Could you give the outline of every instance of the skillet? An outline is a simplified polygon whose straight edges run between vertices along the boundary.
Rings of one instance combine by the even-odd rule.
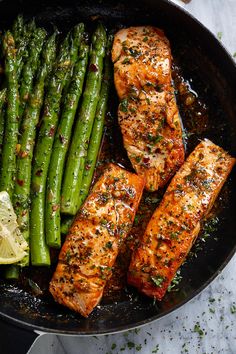
[[[89,27],[93,27],[92,18],[99,16],[109,29],[117,29],[122,25],[126,26],[148,24],[154,25],[164,30],[171,43],[173,57],[181,68],[184,79],[191,83],[192,87],[198,94],[202,103],[208,107],[209,124],[203,131],[196,129],[189,148],[195,146],[199,138],[207,137],[227,150],[236,157],[236,68],[232,59],[215,37],[199,22],[177,6],[166,0],[119,1],[63,0],[44,0],[40,1],[18,0],[3,0],[0,4],[0,22],[2,28],[9,28],[18,13],[22,13],[28,19],[35,17],[37,24],[43,26],[51,32],[55,25],[62,31],[66,31],[80,21],[84,21]],[[182,268],[182,278],[177,291],[167,294],[164,300],[160,303],[155,303],[151,300],[139,295],[132,289],[127,289],[119,299],[107,299],[86,319],[58,305],[49,297],[36,297],[30,292],[15,283],[10,283],[0,279],[0,316],[3,321],[18,327],[18,331],[31,331],[33,338],[33,331],[62,334],[83,335],[107,334],[129,329],[148,323],[164,316],[185,303],[195,296],[213,280],[225,266],[234,254],[236,249],[235,229],[236,225],[235,210],[236,190],[232,188],[236,178],[234,171],[219,199],[220,209],[219,222],[216,230],[207,241],[202,252],[196,252],[197,257],[192,257]],[[180,111],[185,124],[185,112],[181,112],[181,106]]]

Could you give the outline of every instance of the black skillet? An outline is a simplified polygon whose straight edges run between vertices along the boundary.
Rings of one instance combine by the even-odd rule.
[[[18,13],[23,13],[27,20],[35,16],[37,24],[45,26],[50,32],[55,24],[61,31],[66,31],[81,20],[91,27],[92,19],[98,15],[109,29],[118,28],[122,25],[128,26],[132,25],[151,24],[164,29],[167,36],[170,40],[174,58],[180,65],[184,79],[191,81],[193,89],[199,94],[201,100],[208,106],[209,126],[202,133],[197,130],[192,140],[192,147],[196,144],[198,138],[207,137],[222,146],[236,157],[236,68],[234,62],[214,36],[196,20],[180,8],[165,0],[121,1],[44,0],[40,1],[18,0],[3,0],[0,4],[0,22],[2,28],[9,28]],[[198,257],[192,257],[182,269],[182,279],[178,291],[167,294],[164,300],[160,303],[153,304],[152,300],[139,296],[133,289],[128,289],[117,302],[106,300],[86,319],[58,305],[49,297],[36,297],[16,284],[10,284],[3,279],[0,283],[0,315],[5,329],[17,331],[18,335],[13,338],[26,338],[26,332],[31,341],[36,335],[35,330],[50,333],[78,335],[91,335],[109,333],[125,330],[148,323],[164,316],[185,303],[196,295],[214,279],[230,260],[236,249],[236,242],[235,231],[236,227],[235,206],[236,201],[235,174],[233,173],[221,197],[221,211],[219,216],[220,220],[217,231],[207,240],[203,251],[199,252]],[[13,348],[18,348],[15,342]],[[12,352],[9,346],[7,352]]]

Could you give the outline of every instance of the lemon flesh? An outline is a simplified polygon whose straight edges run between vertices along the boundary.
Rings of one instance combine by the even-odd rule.
[[[4,192],[0,192],[0,264],[11,264],[16,263],[23,259],[27,255],[28,245],[21,233],[18,226],[17,221],[16,215],[13,209],[10,198],[7,192],[3,191]]]

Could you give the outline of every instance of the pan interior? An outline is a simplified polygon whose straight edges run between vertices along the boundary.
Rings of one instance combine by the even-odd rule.
[[[23,13],[27,19],[35,17],[37,24],[41,25],[51,31],[56,27],[63,32],[68,30],[79,21],[84,21],[89,31],[93,29],[97,19],[102,20],[109,30],[116,30],[123,26],[150,24],[162,28],[170,40],[174,62],[175,69],[180,70],[183,78],[197,94],[197,100],[206,108],[208,119],[203,130],[193,113],[194,134],[189,137],[187,145],[187,151],[191,151],[201,138],[208,137],[229,151],[232,155],[236,156],[236,105],[235,100],[236,94],[234,86],[236,79],[236,69],[225,52],[211,35],[185,14],[165,1],[141,1],[135,4],[133,2],[99,1],[42,1],[34,2],[26,0],[17,1],[7,0],[0,2],[0,21],[2,29],[9,28],[18,13]],[[236,246],[236,240],[234,233],[236,220],[234,214],[234,208],[236,197],[236,193],[232,186],[235,181],[235,173],[233,173],[226,185],[218,201],[219,209],[219,221],[217,228],[205,242],[204,247],[194,246],[193,254],[183,266],[181,271],[182,279],[175,291],[168,293],[162,303],[155,303],[151,300],[137,294],[135,290],[127,289],[117,298],[105,299],[97,309],[86,319],[56,304],[51,297],[34,296],[23,287],[13,283],[8,283],[2,279],[0,283],[1,294],[0,301],[0,311],[2,316],[14,319],[23,325],[48,331],[76,334],[85,334],[106,333],[133,327],[164,315],[192,297],[212,278],[227,261]],[[186,112],[181,97],[177,97],[180,105],[180,111],[184,125],[191,131],[191,112]],[[48,279],[44,278],[47,286]]]

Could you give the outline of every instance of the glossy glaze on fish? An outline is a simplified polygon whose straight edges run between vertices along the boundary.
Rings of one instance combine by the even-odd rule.
[[[125,239],[129,231],[132,226],[142,193],[144,186],[144,182],[143,178],[127,171],[114,164],[110,164],[93,188],[76,218],[70,230],[59,256],[59,262],[50,284],[50,291],[56,301],[78,312],[86,318],[99,302],[102,296],[105,285],[112,273],[112,268],[117,256],[120,243]]]
[[[234,164],[235,160],[220,147],[207,140],[203,140],[190,155],[172,180],[159,206],[154,213],[148,225],[138,248],[134,251],[130,265],[128,275],[128,283],[138,288],[139,291],[151,297],[161,300],[177,271],[187,255],[199,232],[200,228],[200,222],[209,212],[211,208]]]
[[[114,63],[114,79],[117,92],[121,101],[118,110],[118,119],[123,137],[123,141],[130,160],[137,173],[145,177],[146,181],[146,189],[152,191],[164,186],[184,162],[184,148],[183,144],[181,122],[175,98],[171,75],[171,52],[169,42],[162,31],[154,27],[147,26],[145,27],[132,27],[120,30],[115,36],[112,51],[112,59]]]

